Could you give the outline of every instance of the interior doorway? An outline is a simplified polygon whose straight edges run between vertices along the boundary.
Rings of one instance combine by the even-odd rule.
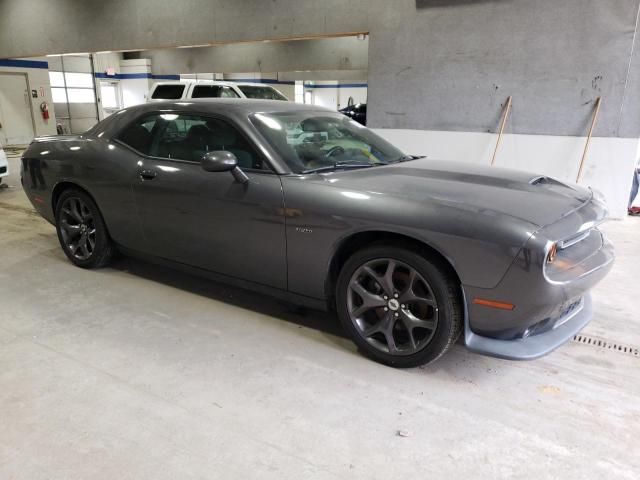
[[[3,73],[0,73],[0,143],[3,145],[25,145],[30,143],[34,137],[34,124],[28,84],[26,74],[18,73]]]
[[[104,118],[123,108],[122,95],[119,82],[117,81],[99,81],[100,91],[100,98],[103,114],[102,118]]]

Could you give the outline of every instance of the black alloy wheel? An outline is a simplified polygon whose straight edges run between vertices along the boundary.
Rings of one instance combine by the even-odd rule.
[[[453,276],[441,262],[429,260],[416,252],[396,247],[377,246],[368,248],[353,255],[342,268],[338,281],[336,294],[337,308],[343,326],[363,352],[374,359],[388,365],[400,367],[412,367],[432,362],[446,352],[458,337],[461,329],[463,312],[459,286]]]
[[[69,197],[61,204],[61,211],[59,221],[64,246],[68,251],[71,256],[80,261],[84,261],[88,260],[95,250],[96,240],[96,229],[93,214],[87,205],[78,197]]]
[[[438,322],[438,304],[428,283],[415,268],[397,260],[389,258],[382,258],[368,261],[358,268],[351,277],[347,297],[347,306],[352,323],[356,326],[360,335],[375,348],[383,352],[395,355],[410,355],[419,351],[433,338]]]
[[[56,208],[56,226],[59,240],[64,252],[71,261],[77,266],[85,268],[96,268],[104,266],[112,259],[115,250],[106,228],[104,221],[96,204],[86,193],[75,189],[68,189],[63,192],[58,200]]]

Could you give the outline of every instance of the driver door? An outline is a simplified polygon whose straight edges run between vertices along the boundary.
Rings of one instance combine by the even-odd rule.
[[[138,177],[134,185],[135,198],[142,224],[148,252],[156,256],[210,271],[286,290],[286,264],[284,206],[281,182],[241,132],[225,119],[191,114],[162,112],[138,120],[149,128],[149,122],[153,122],[151,144],[148,156],[142,156],[138,164]],[[215,150],[228,150],[235,154],[250,181],[245,184],[236,182],[230,172],[205,172],[199,164],[203,153]]]

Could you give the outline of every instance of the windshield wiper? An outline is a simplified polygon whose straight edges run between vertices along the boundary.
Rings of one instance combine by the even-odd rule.
[[[303,174],[320,172],[327,171],[344,168],[345,169],[368,168],[374,166],[380,165],[384,165],[384,163],[372,164],[361,164],[341,162],[337,162],[332,165],[330,165],[302,171]]]

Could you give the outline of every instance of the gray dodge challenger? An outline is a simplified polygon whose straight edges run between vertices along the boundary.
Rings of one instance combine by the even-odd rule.
[[[56,227],[62,250],[73,264],[85,268],[105,267],[118,252],[162,263],[309,307],[335,310],[344,328],[363,353],[377,361],[397,367],[412,367],[436,361],[461,335],[468,350],[508,359],[532,359],[546,354],[573,337],[593,317],[589,292],[610,270],[614,257],[613,248],[597,227],[606,218],[607,209],[599,192],[539,175],[463,163],[445,162],[408,155],[343,114],[318,107],[281,102],[221,99],[146,104],[121,110],[82,134],[34,139],[22,158],[22,181],[26,193],[39,213]]]

